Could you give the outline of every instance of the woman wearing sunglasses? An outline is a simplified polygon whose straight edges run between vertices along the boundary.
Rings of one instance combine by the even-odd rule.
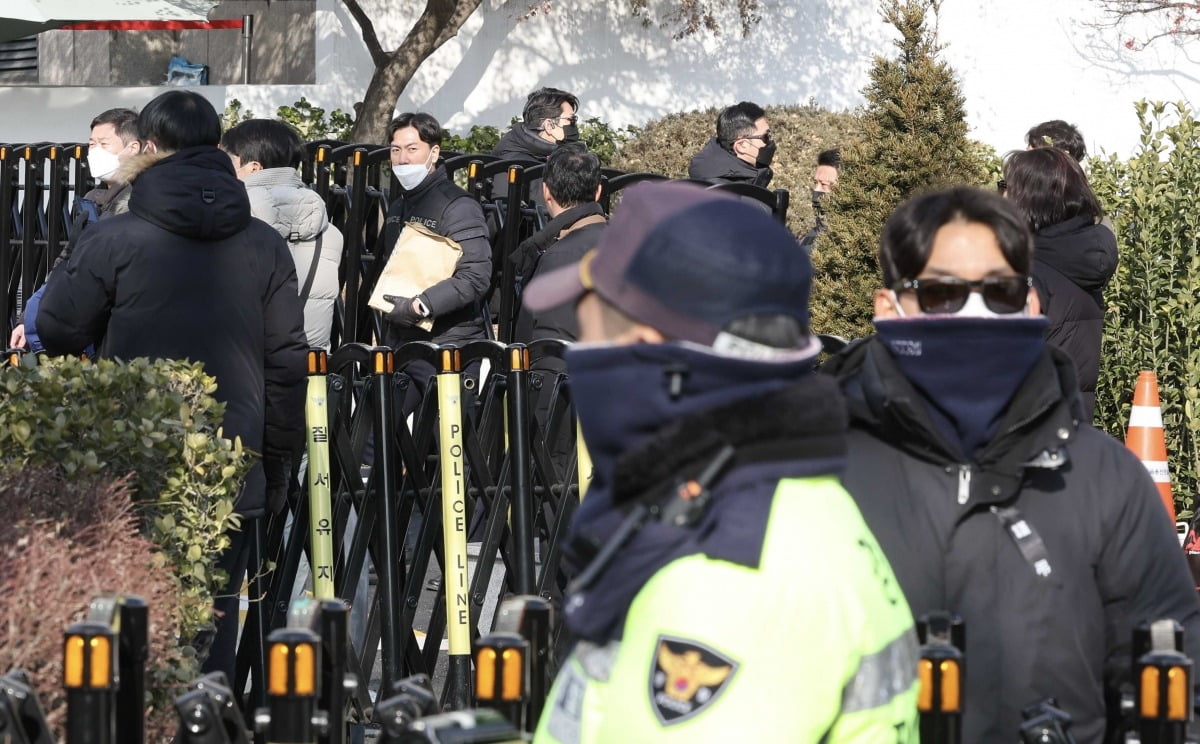
[[[1014,203],[1025,217],[1034,234],[1035,248],[1032,274],[1043,312],[1048,318],[1047,340],[1067,352],[1077,367],[1085,421],[1092,421],[1099,367],[1104,317],[1103,291],[1117,268],[1118,252],[1115,235],[1111,227],[1099,222],[1103,214],[1099,203],[1078,163],[1066,153],[1052,146],[1010,153],[1004,163],[1005,196]]]
[[[1011,202],[992,192],[959,187],[915,198],[901,205],[884,226],[879,256],[885,286],[875,293],[875,336],[855,343],[822,368],[837,377],[850,409],[849,460],[844,480],[893,567],[916,618],[935,611],[949,611],[963,618],[966,630],[963,742],[1005,744],[1018,740],[1023,709],[1051,697],[1072,717],[1075,740],[1095,744],[1117,735],[1117,687],[1130,676],[1129,642],[1135,624],[1168,616],[1184,624],[1188,656],[1200,659],[1200,606],[1174,532],[1145,468],[1119,443],[1083,422],[1073,362],[1044,339],[1047,324],[1029,280],[1034,248],[1026,219]]]

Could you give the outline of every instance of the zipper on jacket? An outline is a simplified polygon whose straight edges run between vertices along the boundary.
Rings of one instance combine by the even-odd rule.
[[[959,466],[958,489],[957,499],[959,505],[965,505],[969,499],[970,493],[971,467],[965,464]]]

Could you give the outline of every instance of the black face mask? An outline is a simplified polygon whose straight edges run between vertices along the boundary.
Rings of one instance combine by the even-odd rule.
[[[823,192],[814,190],[811,193],[811,203],[813,211],[818,214],[823,214],[824,210],[822,202],[827,192]]]
[[[577,142],[581,139],[577,125],[573,124],[569,124],[563,127],[562,127],[564,135],[560,143],[570,143]]]
[[[762,146],[757,153],[755,163],[758,168],[765,168],[770,166],[773,160],[774,155],[776,151],[776,143],[772,142]]]

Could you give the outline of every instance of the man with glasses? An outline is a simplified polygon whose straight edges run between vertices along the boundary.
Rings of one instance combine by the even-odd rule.
[[[507,160],[525,161],[534,164],[544,163],[549,156],[561,144],[579,141],[578,117],[579,100],[574,94],[554,88],[544,87],[529,93],[522,114],[522,120],[514,124],[495,147],[492,154]],[[507,195],[507,176],[499,173],[493,181],[493,197],[503,197]],[[533,183],[530,192],[535,201],[542,204],[540,183]]]
[[[884,286],[874,294],[876,336],[852,345],[821,368],[836,377],[847,398],[850,413],[849,460],[843,480],[885,552],[916,618],[938,610],[958,614],[966,625],[963,742],[1002,744],[1018,740],[1023,709],[1052,697],[1072,717],[1075,741],[1118,741],[1120,689],[1130,679],[1132,630],[1140,623],[1169,617],[1184,625],[1185,651],[1192,659],[1200,656],[1200,604],[1173,528],[1144,466],[1117,441],[1081,422],[1080,398],[1071,359],[1045,341],[1046,322],[1030,279],[1034,248],[1027,222],[1012,203],[991,191],[958,188],[917,197],[900,206],[884,226],[879,254]]]
[[[770,167],[776,148],[764,110],[752,102],[744,101],[720,111],[716,121],[716,134],[690,162],[688,172],[690,178],[722,183],[731,182],[748,183],[766,188],[774,175]]]

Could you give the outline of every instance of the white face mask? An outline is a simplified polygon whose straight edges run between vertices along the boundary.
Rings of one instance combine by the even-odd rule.
[[[1021,312],[1003,314],[992,311],[986,304],[980,292],[972,291],[968,296],[966,303],[958,312],[951,314],[955,317],[974,318],[1021,318],[1029,316],[1029,307],[1027,302],[1025,307]],[[896,293],[892,291],[892,299],[899,317],[907,317]]]
[[[91,175],[95,178],[104,179],[116,172],[120,164],[118,156],[100,147],[93,147],[88,149],[87,160]]]
[[[430,171],[434,153],[432,149],[425,163],[412,163],[392,166],[392,170],[400,184],[406,190],[412,190],[421,184]]]

